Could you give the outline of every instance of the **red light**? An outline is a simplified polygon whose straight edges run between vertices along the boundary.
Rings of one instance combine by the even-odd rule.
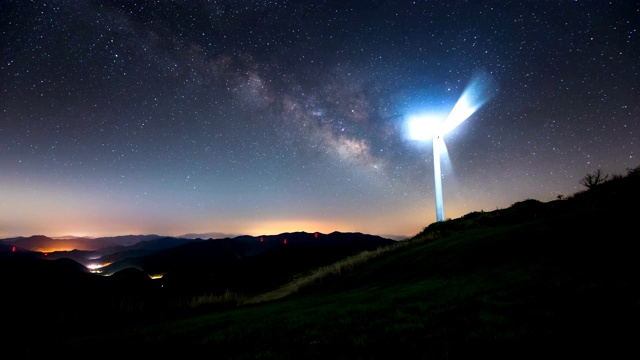
[[[283,244],[287,244],[287,239],[285,238],[283,242]]]
[[[259,241],[262,242],[260,243],[264,242],[264,238],[262,237],[261,236]]]
[[[314,237],[317,238],[318,238],[319,235],[318,232],[315,232]]]
[[[15,252],[16,251],[16,247],[14,245],[12,248],[12,252]]]

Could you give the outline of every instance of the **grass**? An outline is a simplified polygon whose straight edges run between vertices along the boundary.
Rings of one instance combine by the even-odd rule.
[[[187,302],[187,307],[192,309],[196,309],[209,306],[232,305],[236,305],[244,303],[248,300],[242,295],[226,290],[222,295],[214,294],[210,294],[197,296],[193,298]]]
[[[357,267],[379,257],[403,247],[409,246],[409,242],[400,242],[389,246],[381,247],[372,251],[364,251],[354,255],[345,258],[327,266],[323,266],[312,271],[310,274],[298,276],[292,281],[276,289],[245,300],[241,304],[252,304],[279,299],[290,295],[308,287],[320,284],[325,280],[333,277],[337,277],[354,270]]]

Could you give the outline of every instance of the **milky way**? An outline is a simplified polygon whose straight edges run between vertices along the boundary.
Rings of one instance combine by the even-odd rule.
[[[0,100],[0,237],[45,234],[49,236],[147,234],[175,235],[215,231],[230,234],[271,234],[289,231],[357,231],[374,234],[412,236],[435,220],[431,143],[410,140],[403,134],[407,119],[417,113],[445,113],[453,107],[475,73],[483,71],[495,80],[497,92],[479,110],[447,136],[450,163],[443,168],[445,218],[456,218],[473,211],[502,209],[525,199],[548,201],[583,190],[578,180],[599,168],[609,174],[625,174],[627,169],[639,166],[640,94],[640,7],[634,2],[574,1],[340,1],[3,1],[0,5],[1,29]]]

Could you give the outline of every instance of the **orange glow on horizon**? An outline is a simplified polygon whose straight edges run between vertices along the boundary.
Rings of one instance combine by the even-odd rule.
[[[300,231],[312,233],[318,232],[323,233],[330,233],[336,231],[342,231],[346,232],[357,231],[352,225],[335,222],[325,222],[309,220],[276,220],[272,221],[262,222],[258,224],[256,222],[246,230],[246,235],[259,236],[267,234],[272,235],[294,232],[300,232]]]
[[[61,247],[55,247],[53,248],[49,248],[45,249],[41,248],[36,248],[34,251],[40,252],[44,254],[60,251],[72,251],[76,249],[72,249]]]

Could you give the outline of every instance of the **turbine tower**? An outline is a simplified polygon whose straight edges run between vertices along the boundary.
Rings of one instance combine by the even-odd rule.
[[[444,121],[440,118],[428,115],[421,115],[409,117],[408,128],[409,137],[414,140],[432,140],[434,167],[435,198],[436,204],[436,220],[439,222],[444,220],[441,165],[441,157],[445,150],[444,135],[454,129],[469,117],[494,95],[496,88],[491,77],[488,74],[480,72],[474,76],[457,102]]]

